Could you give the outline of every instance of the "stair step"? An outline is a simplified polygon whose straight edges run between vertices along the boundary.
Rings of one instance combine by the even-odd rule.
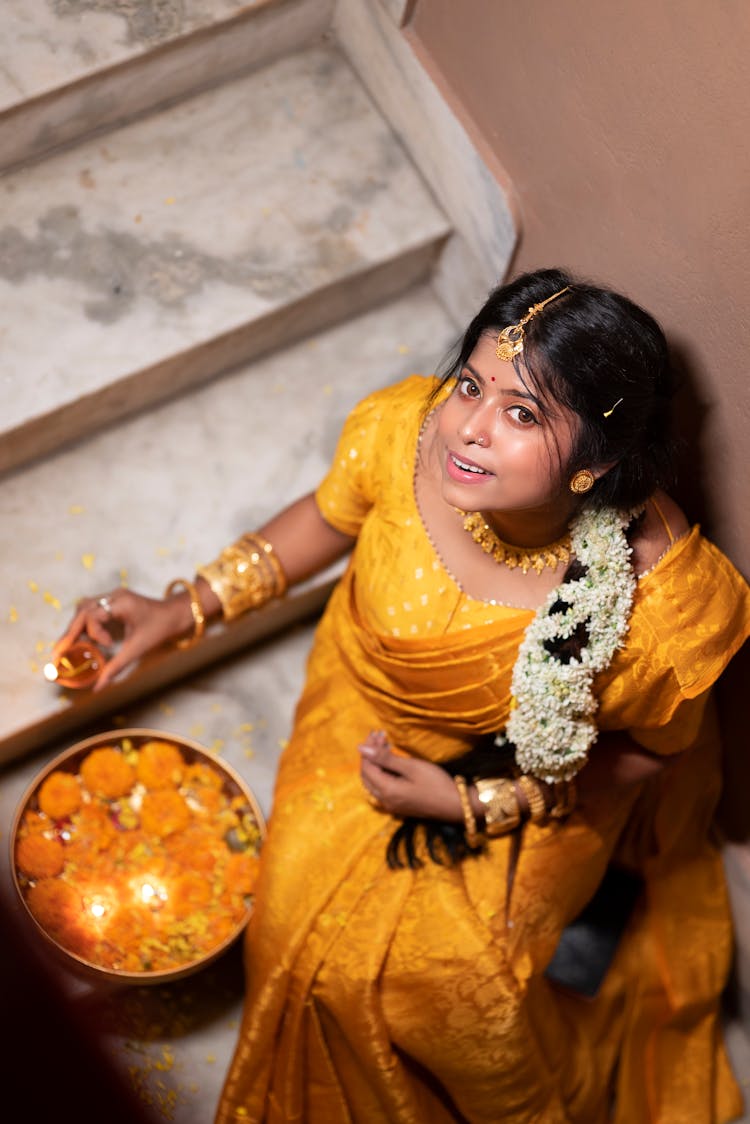
[[[313,489],[326,471],[343,421],[350,408],[367,393],[415,371],[429,373],[453,341],[455,328],[429,287],[420,285],[398,300],[267,357],[8,476],[0,489],[0,516],[6,560],[4,654],[0,675],[0,694],[9,702],[0,713],[0,764],[17,758],[106,714],[114,714],[137,699],[319,609],[340,567],[304,584],[282,602],[225,626],[217,623],[195,648],[164,652],[100,694],[61,691],[45,682],[41,671],[51,644],[63,631],[78,598],[116,587],[122,581],[148,594],[160,595],[171,578],[187,576],[240,534],[259,525],[282,506]]]
[[[284,58],[260,70],[0,179],[0,296],[4,311],[4,407],[0,435],[0,472],[6,471],[296,338],[357,313],[427,277],[450,228],[384,120],[378,115],[340,52],[325,43]]]
[[[22,163],[140,114],[296,50],[324,32],[330,21],[333,0],[201,0],[200,4],[142,4],[116,5],[107,0],[56,0],[55,4],[29,5],[27,0],[3,0],[3,34],[0,40],[0,169]]]

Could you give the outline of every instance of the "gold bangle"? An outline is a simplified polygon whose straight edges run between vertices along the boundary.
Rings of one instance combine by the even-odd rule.
[[[455,776],[454,780],[459,796],[462,808],[464,823],[466,840],[469,846],[474,848],[480,845],[483,841],[481,834],[477,830],[476,818],[475,818],[468,793],[466,779],[462,776]]]
[[[177,648],[186,648],[192,646],[203,636],[205,629],[205,614],[195,584],[185,579],[176,579],[170,583],[165,591],[164,598],[169,597],[181,586],[188,594],[190,602],[190,607],[193,619],[193,631],[191,635],[176,641]]]
[[[225,549],[214,562],[198,567],[197,573],[205,579],[221,603],[224,620],[231,620],[249,610],[258,608],[272,599],[282,597],[286,591],[288,583],[284,571],[271,543],[256,533],[248,533]]]
[[[490,837],[506,834],[520,825],[522,819],[518,798],[511,780],[494,778],[474,781],[478,797],[483,809],[486,834]]]
[[[532,822],[539,823],[545,823],[548,817],[546,804],[543,792],[538,781],[529,775],[521,775],[516,782],[523,793],[529,808],[529,815]]]

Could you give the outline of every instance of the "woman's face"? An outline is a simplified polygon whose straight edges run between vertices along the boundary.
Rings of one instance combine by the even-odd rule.
[[[437,442],[441,460],[443,496],[448,503],[461,509],[496,513],[502,526],[502,515],[523,517],[527,522],[549,518],[551,525],[568,516],[573,506],[564,471],[571,455],[576,432],[576,416],[553,402],[546,402],[544,413],[531,387],[525,386],[511,362],[500,361],[495,354],[496,336],[483,335],[458,376],[457,385],[438,413]]]

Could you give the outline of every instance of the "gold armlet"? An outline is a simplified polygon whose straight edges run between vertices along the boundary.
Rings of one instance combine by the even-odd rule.
[[[548,811],[545,799],[544,790],[541,783],[534,778],[524,774],[519,777],[516,782],[524,795],[529,809],[529,817],[532,822],[542,824],[548,820]]]
[[[205,617],[195,584],[184,579],[176,579],[167,586],[164,596],[169,597],[180,588],[184,588],[187,592],[190,600],[190,606],[193,618],[193,631],[190,636],[181,639],[176,642],[178,648],[187,648],[196,643],[202,636],[205,630]]]
[[[455,776],[454,781],[460,798],[464,820],[466,841],[470,847],[477,847],[483,842],[483,838],[477,830],[476,818],[475,818],[468,793],[466,779],[461,776]]]
[[[236,542],[223,550],[219,557],[213,562],[198,568],[197,573],[205,579],[221,603],[224,619],[231,620],[249,610],[256,609],[275,598],[283,597],[288,585],[284,571],[271,543],[258,534],[251,533],[243,536]]]
[[[502,835],[514,830],[522,821],[521,809],[512,781],[507,779],[474,780],[479,800],[483,807],[486,834],[490,837]]]

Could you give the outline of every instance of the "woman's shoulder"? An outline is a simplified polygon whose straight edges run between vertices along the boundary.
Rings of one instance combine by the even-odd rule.
[[[631,541],[632,553],[632,564],[636,574],[641,577],[651,569],[668,553],[675,543],[684,538],[690,532],[690,525],[684,513],[678,504],[663,491],[657,491],[646,503],[643,515],[638,524]]]
[[[712,684],[737,650],[750,635],[750,586],[724,553],[702,534],[698,525],[690,526],[679,506],[664,494],[658,492],[648,504],[633,547],[636,571],[639,575],[627,642],[621,659],[641,665],[645,662],[653,671],[673,674],[685,694],[691,697]]]

